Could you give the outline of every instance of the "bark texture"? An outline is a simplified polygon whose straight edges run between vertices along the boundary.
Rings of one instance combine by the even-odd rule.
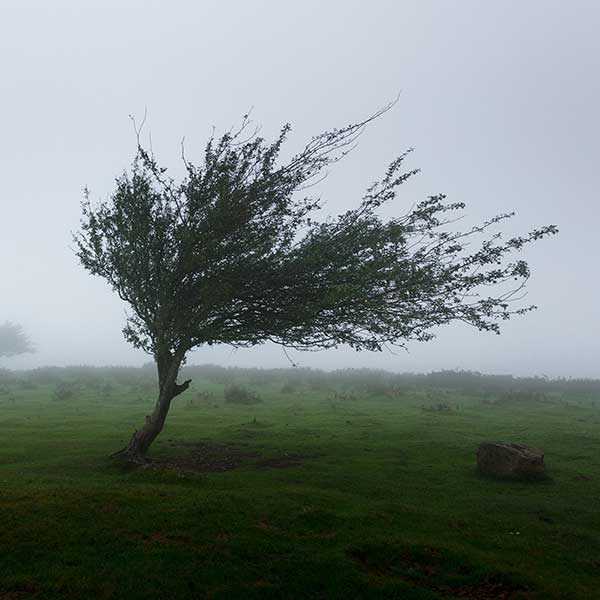
[[[151,415],[146,415],[143,427],[135,431],[125,447],[113,455],[113,457],[121,458],[129,462],[140,463],[146,462],[146,455],[151,445],[162,430],[173,399],[188,389],[191,379],[185,381],[181,384],[177,384],[177,377],[183,358],[165,351],[155,357],[157,365],[159,386],[159,394]]]

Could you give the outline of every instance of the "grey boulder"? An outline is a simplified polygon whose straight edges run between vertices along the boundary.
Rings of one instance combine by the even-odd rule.
[[[539,478],[545,474],[544,455],[543,450],[529,447],[523,444],[513,443],[483,442],[479,447],[477,453],[477,463],[479,471],[483,474],[501,478],[518,479],[526,479]]]

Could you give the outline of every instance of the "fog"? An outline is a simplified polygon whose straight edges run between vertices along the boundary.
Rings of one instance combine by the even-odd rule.
[[[557,224],[561,234],[526,247],[524,254],[533,271],[526,300],[540,309],[504,324],[502,336],[477,332],[462,324],[441,328],[436,340],[392,353],[373,354],[343,349],[313,353],[289,352],[299,366],[323,368],[374,367],[397,371],[425,371],[454,368],[521,375],[600,377],[597,267],[600,256],[597,244],[600,80],[598,76],[600,11],[596,2],[510,1],[500,3],[403,1],[205,2],[113,1],[3,2],[0,6],[0,160],[3,184],[0,194],[0,320],[21,323],[38,348],[35,354],[2,359],[0,367],[27,368],[45,365],[143,364],[150,357],[130,347],[122,338],[126,307],[103,280],[89,276],[74,256],[70,234],[78,228],[83,187],[88,186],[94,199],[107,199],[116,178],[129,164],[137,146],[129,115],[148,115],[145,130],[161,163],[180,169],[180,143],[184,135],[189,160],[198,160],[214,125],[218,133],[237,123],[250,108],[265,137],[274,136],[286,121],[294,127],[286,152],[297,151],[310,136],[366,117],[401,92],[395,107],[366,130],[357,149],[333,168],[317,192],[326,201],[324,212],[334,214],[357,205],[366,187],[383,173],[388,163],[405,149],[414,147],[408,166],[423,171],[402,188],[398,199],[384,210],[389,217],[406,211],[414,202],[440,192],[467,204],[464,228],[506,210],[518,213],[504,228],[512,234],[545,224]],[[289,367],[282,349],[267,345],[251,349],[199,348],[188,362],[240,366]]]

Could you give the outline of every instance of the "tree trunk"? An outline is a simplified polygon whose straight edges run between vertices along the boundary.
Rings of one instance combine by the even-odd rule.
[[[191,380],[186,380],[182,385],[176,382],[180,367],[184,357],[175,355],[168,351],[155,355],[157,365],[159,385],[159,394],[152,414],[145,417],[145,423],[141,429],[134,432],[126,447],[111,455],[134,463],[145,463],[147,452],[153,442],[162,430],[173,399],[189,387]]]

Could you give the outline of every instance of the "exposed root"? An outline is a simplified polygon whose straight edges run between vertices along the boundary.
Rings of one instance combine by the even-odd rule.
[[[149,464],[151,460],[139,454],[128,452],[127,447],[108,456],[113,460],[123,464],[141,466]]]
[[[132,436],[127,446],[110,455],[110,458],[117,461],[133,465],[144,465],[150,462],[139,450],[139,441],[138,432],[136,431]]]

